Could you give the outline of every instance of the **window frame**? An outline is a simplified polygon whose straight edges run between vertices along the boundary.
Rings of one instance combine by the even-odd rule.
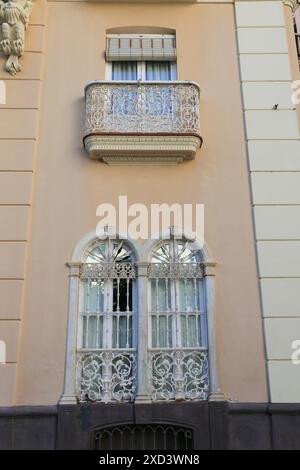
[[[197,301],[198,309],[193,309],[200,316],[200,326],[201,330],[200,335],[200,341],[201,345],[197,346],[183,346],[183,338],[181,328],[181,317],[184,312],[181,312],[178,308],[180,300],[176,303],[176,299],[179,299],[179,284],[183,277],[180,278],[172,279],[168,279],[169,284],[168,285],[170,296],[169,302],[170,308],[169,313],[172,317],[172,346],[153,346],[152,329],[152,320],[153,314],[157,313],[152,307],[152,282],[156,279],[152,278],[148,278],[148,287],[147,291],[148,297],[148,347],[149,351],[184,349],[189,350],[194,349],[203,350],[208,349],[207,318],[206,298],[204,282],[204,278],[196,279],[197,285]],[[170,254],[175,258],[177,252],[176,243],[176,239],[161,240],[152,251],[153,253],[158,250],[161,246],[168,244],[173,245],[172,252],[175,248],[176,252]],[[198,253],[195,254],[195,263],[200,263],[201,261]],[[183,243],[185,239],[177,240],[178,243]],[[191,310],[189,314],[194,313]],[[163,315],[166,312],[162,311]]]
[[[99,242],[99,236],[103,241],[107,236],[104,229],[102,238],[93,231],[85,235],[78,243],[74,249],[71,260],[67,264],[69,271],[69,293],[65,375],[63,393],[60,400],[60,404],[78,404],[79,391],[77,387],[78,381],[78,372],[77,365],[79,360],[77,345],[79,318],[79,301],[82,267],[85,260],[85,252]],[[183,237],[192,243],[194,249],[198,251],[204,275],[205,300],[207,317],[207,334],[209,350],[208,360],[209,366],[208,372],[210,385],[209,396],[212,400],[223,400],[224,396],[221,391],[220,387],[216,343],[215,320],[215,264],[207,247],[203,242],[195,240],[191,234]],[[136,268],[136,280],[137,286],[135,292],[137,296],[138,310],[137,319],[139,328],[143,329],[143,325],[147,325],[148,320],[147,289],[149,282],[147,273],[151,262],[150,254],[155,246],[161,241],[169,239],[167,231],[142,244],[123,236],[113,235],[113,238],[122,239],[131,251]],[[134,367],[139,378],[135,391],[130,400],[125,398],[125,401],[132,401],[146,403],[158,399],[153,397],[148,382],[148,374],[144,365],[149,360],[147,336],[143,338],[137,337],[138,346],[137,357]],[[105,401],[115,401],[114,397]],[[118,398],[117,402],[124,401]]]
[[[146,79],[146,62],[150,62],[148,61],[132,61],[137,63],[137,80],[135,81],[152,81]],[[171,79],[167,81],[175,81],[179,80],[177,62],[173,61],[165,61],[170,63],[171,71]],[[112,81],[114,81],[112,77],[112,66],[113,62],[110,62],[106,61],[105,74],[105,80]],[[123,61],[126,62],[131,62],[129,61]],[[159,62],[157,61],[152,61],[155,62]]]
[[[138,332],[137,329],[138,325],[137,314],[138,309],[137,302],[137,283],[136,278],[131,278],[132,286],[132,291],[131,295],[132,307],[131,313],[132,323],[131,329],[132,341],[131,347],[127,348],[120,347],[118,348],[113,348],[113,317],[122,312],[114,312],[113,308],[114,290],[113,284],[115,279],[109,278],[105,279],[98,279],[103,281],[104,287],[103,312],[103,320],[102,343],[102,348],[97,348],[83,347],[84,342],[83,337],[84,328],[83,325],[83,316],[86,310],[84,305],[85,299],[85,285],[88,281],[80,279],[79,296],[78,305],[79,303],[78,316],[77,352],[116,351],[137,351]],[[108,239],[101,242],[106,245],[106,255],[110,255],[114,245],[119,240],[112,240]],[[86,251],[84,259],[85,264],[89,253],[99,245],[99,242],[90,246]],[[129,251],[131,250],[125,243],[125,249]],[[131,264],[135,262],[134,258],[132,256]],[[111,314],[108,322],[108,314]],[[109,247],[110,243],[112,243],[112,247]]]

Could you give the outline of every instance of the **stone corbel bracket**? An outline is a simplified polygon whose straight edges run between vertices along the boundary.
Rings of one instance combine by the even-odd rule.
[[[285,0],[283,1],[284,5],[291,7],[293,12],[295,12],[299,6],[300,4],[299,0]]]
[[[29,19],[32,8],[32,0],[0,0],[0,49],[8,58],[6,64],[6,71],[13,76],[22,69],[19,63],[19,58],[24,54],[25,44],[25,32],[28,26]]]

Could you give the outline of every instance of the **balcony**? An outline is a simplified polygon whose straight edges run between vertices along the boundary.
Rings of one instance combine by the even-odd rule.
[[[84,146],[92,159],[98,159],[110,165],[151,165],[155,164],[164,165],[174,165],[184,161],[194,159],[197,151],[201,146],[202,142],[199,129],[200,120],[199,113],[200,90],[196,83],[179,81],[171,82],[94,81],[87,85],[85,89],[86,107],[86,116],[84,134]]]

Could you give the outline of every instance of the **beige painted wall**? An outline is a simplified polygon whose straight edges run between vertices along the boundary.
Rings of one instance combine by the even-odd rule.
[[[218,264],[216,300],[218,352],[222,388],[227,398],[256,402],[267,401],[265,365],[247,163],[235,35],[234,10],[231,4],[158,5],[108,4],[81,2],[48,2],[45,79],[42,97],[42,112],[39,119],[40,135],[34,195],[21,342],[19,357],[16,404],[55,404],[62,392],[65,354],[68,284],[66,262],[70,259],[73,248],[84,234],[95,228],[97,221],[95,214],[97,205],[103,202],[116,203],[119,195],[128,194],[129,202],[154,203],[165,202],[204,203],[206,212],[206,240]],[[105,45],[105,30],[112,27],[127,26],[162,26],[176,29],[177,36],[179,79],[198,81],[202,90],[201,107],[201,125],[204,145],[194,161],[172,167],[112,167],[90,160],[83,149],[81,140],[84,117],[83,88],[88,81],[105,77],[104,49]],[[37,60],[29,51],[23,59],[24,70],[17,78],[36,76]],[[26,198],[26,186],[23,181],[22,187]]]
[[[300,226],[298,217],[300,198],[299,190],[300,176],[300,139],[296,110],[291,98],[291,82],[299,77],[291,6],[284,6],[280,0],[254,2],[237,1],[236,6],[242,83],[248,145],[249,164],[254,210],[258,263],[263,307],[264,327],[266,339],[266,353],[269,375],[270,401],[284,403],[299,402],[300,385],[299,370],[291,361],[293,341],[299,338],[300,312],[298,299],[300,282],[299,257]],[[266,75],[266,70],[256,66],[258,62],[266,64],[272,72]],[[257,33],[259,27],[261,40],[258,40]],[[273,35],[272,44],[267,40]],[[275,102],[279,107],[273,110]],[[249,52],[253,62],[249,62]]]
[[[0,53],[0,80],[4,82],[6,91],[6,104],[0,105],[0,339],[6,343],[6,365],[0,365],[0,406],[14,404],[16,387],[16,376],[23,315],[23,298],[25,290],[26,276],[26,257],[28,253],[29,228],[32,202],[32,194],[35,166],[36,147],[38,138],[39,115],[46,14],[46,0],[38,0],[34,6],[28,30],[25,56],[20,61],[24,70],[14,78],[5,71],[5,58]]]

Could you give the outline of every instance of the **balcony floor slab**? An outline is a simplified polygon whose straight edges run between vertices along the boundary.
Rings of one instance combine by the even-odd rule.
[[[85,147],[91,159],[98,159],[110,165],[175,165],[184,161],[194,159],[197,151],[200,147],[202,142],[200,137],[189,135],[164,136],[158,135],[91,135],[85,137],[84,142]]]

